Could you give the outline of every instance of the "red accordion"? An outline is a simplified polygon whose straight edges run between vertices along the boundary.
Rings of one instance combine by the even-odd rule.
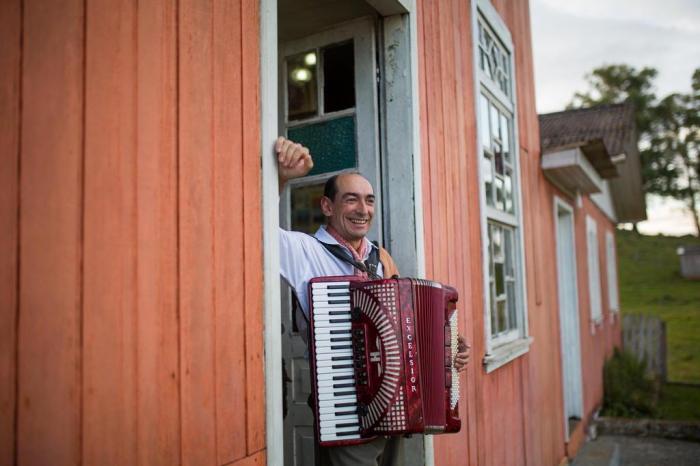
[[[355,276],[313,278],[309,285],[310,317],[310,360],[317,440],[322,447],[363,443],[381,435],[398,435],[412,433],[446,433],[459,431],[461,423],[458,414],[459,378],[453,367],[453,360],[457,350],[457,313],[455,308],[459,293],[453,288],[433,281],[400,278],[365,281]]]

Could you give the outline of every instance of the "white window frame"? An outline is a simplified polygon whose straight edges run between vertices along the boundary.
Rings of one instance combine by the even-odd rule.
[[[521,182],[519,161],[520,151],[517,122],[516,74],[513,41],[510,33],[500,16],[488,0],[478,0],[472,3],[473,62],[475,89],[475,110],[477,125],[477,138],[478,170],[480,201],[483,268],[484,284],[484,312],[486,353],[483,362],[486,372],[490,372],[527,352],[532,341],[528,334],[527,292],[524,256],[523,216],[521,199]],[[514,214],[509,214],[487,205],[482,171],[483,155],[481,129],[478,125],[481,120],[479,100],[482,93],[486,94],[491,101],[510,114],[512,129],[510,133],[514,189],[513,194]],[[515,270],[516,312],[517,326],[511,331],[495,337],[491,337],[491,303],[489,283],[489,263],[488,226],[490,220],[514,228],[513,239],[513,258]],[[487,25],[509,54],[510,80],[509,97],[479,67],[479,49],[478,26],[479,19]]]
[[[606,231],[606,262],[607,272],[608,292],[609,308],[611,312],[616,312],[620,310],[619,301],[619,294],[617,270],[616,251],[613,231]]]
[[[603,318],[602,307],[601,284],[598,238],[598,232],[597,223],[589,214],[586,218],[587,258],[587,262],[589,286],[589,300],[590,318],[592,323],[597,324],[601,323]]]

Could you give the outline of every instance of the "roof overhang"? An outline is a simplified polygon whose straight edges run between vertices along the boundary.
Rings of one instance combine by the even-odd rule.
[[[591,163],[581,147],[571,147],[555,151],[550,151],[542,155],[541,166],[546,177],[555,184],[570,192],[579,192],[588,194],[602,192],[603,180],[597,171]]]

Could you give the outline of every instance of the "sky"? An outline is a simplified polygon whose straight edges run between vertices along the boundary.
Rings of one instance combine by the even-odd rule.
[[[587,90],[584,74],[602,65],[625,63],[637,68],[652,67],[658,69],[656,96],[664,96],[672,92],[689,92],[693,70],[700,67],[700,0],[530,0],[535,68],[535,78],[538,114],[562,110],[569,103],[575,92]],[[668,202],[649,196],[647,205],[649,220],[638,225],[641,232],[648,234],[682,235],[695,232],[692,219],[683,209],[681,202],[673,201]]]

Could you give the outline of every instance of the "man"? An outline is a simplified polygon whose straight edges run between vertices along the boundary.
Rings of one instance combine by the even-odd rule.
[[[326,184],[320,206],[322,212],[327,221],[312,237],[303,233],[280,230],[280,270],[283,277],[295,291],[306,320],[308,319],[308,306],[307,285],[312,277],[363,274],[356,267],[332,254],[321,242],[340,246],[356,261],[365,262],[377,247],[366,238],[374,216],[375,196],[372,185],[359,173],[348,173],[333,177]],[[381,437],[372,442],[356,446],[327,448],[325,452],[331,465],[403,465],[403,458],[401,437]],[[280,136],[274,145],[277,153],[280,191],[288,180],[305,176],[313,167],[313,160],[308,149]],[[399,272],[388,254],[382,248],[379,252],[380,261],[377,265],[376,275],[390,277]],[[468,348],[462,336],[459,336],[460,350],[454,361],[455,368],[460,372],[465,369],[468,359]],[[305,336],[305,328],[300,328],[300,333]]]

